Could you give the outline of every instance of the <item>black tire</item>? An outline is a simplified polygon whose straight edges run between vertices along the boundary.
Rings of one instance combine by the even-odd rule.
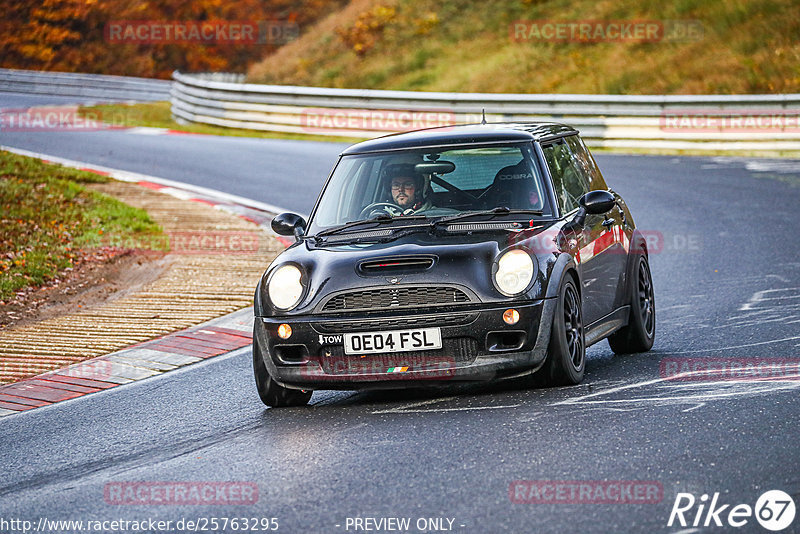
[[[256,385],[260,398],[265,405],[276,408],[281,407],[302,406],[307,405],[313,393],[311,390],[297,390],[283,387],[277,383],[271,378],[262,358],[260,349],[254,331],[252,352],[253,354],[253,366]]]
[[[549,345],[545,363],[542,369],[535,374],[538,378],[539,385],[548,386],[573,385],[581,382],[583,378],[585,369],[585,340],[581,299],[573,278],[565,274],[565,279],[561,286],[554,315]]]
[[[629,354],[649,351],[653,346],[655,335],[656,315],[654,293],[649,263],[646,255],[640,254],[636,262],[631,278],[631,307],[628,325],[617,331],[608,338],[609,345],[616,354]]]

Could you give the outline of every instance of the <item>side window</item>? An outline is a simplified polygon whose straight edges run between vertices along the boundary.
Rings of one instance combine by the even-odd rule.
[[[608,188],[598,167],[591,154],[579,136],[575,135],[565,138],[565,141],[569,147],[572,154],[572,158],[575,165],[581,169],[582,174],[589,179],[589,191],[600,190],[607,190]]]
[[[552,144],[543,146],[543,152],[552,176],[554,189],[563,213],[568,213],[579,207],[579,200],[589,189],[589,183],[584,166],[586,161],[582,162],[578,154],[572,152],[571,148],[563,138]]]

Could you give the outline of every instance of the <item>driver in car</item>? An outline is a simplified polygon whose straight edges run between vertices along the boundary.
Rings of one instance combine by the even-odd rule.
[[[394,164],[387,167],[387,175],[389,179],[389,187],[393,201],[399,209],[387,206],[386,211],[395,216],[401,216],[413,214],[431,208],[432,202],[424,196],[425,180],[424,176],[416,172],[413,164]]]

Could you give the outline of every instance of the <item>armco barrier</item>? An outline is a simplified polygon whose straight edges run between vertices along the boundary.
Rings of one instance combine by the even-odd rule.
[[[7,92],[41,95],[89,98],[99,101],[162,101],[170,99],[170,82],[165,80],[103,75],[0,69],[0,93]]]
[[[664,96],[534,94],[452,93],[346,89],[247,84],[241,75],[221,74],[188,74],[174,72],[171,93],[172,112],[176,120],[255,130],[351,137],[371,137],[423,126],[478,122],[485,107],[487,121],[547,120],[566,123],[576,127],[591,146],[626,148],[768,152],[800,150],[800,94]]]

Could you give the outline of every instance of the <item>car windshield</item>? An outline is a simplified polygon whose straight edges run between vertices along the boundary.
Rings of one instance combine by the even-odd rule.
[[[510,217],[517,213],[551,215],[552,211],[542,176],[529,143],[519,145],[409,150],[358,155],[344,156],[337,165],[312,216],[309,229],[310,235],[360,220],[373,220],[377,223],[419,223],[419,219],[435,219],[473,212],[482,212],[500,207],[510,209]]]

